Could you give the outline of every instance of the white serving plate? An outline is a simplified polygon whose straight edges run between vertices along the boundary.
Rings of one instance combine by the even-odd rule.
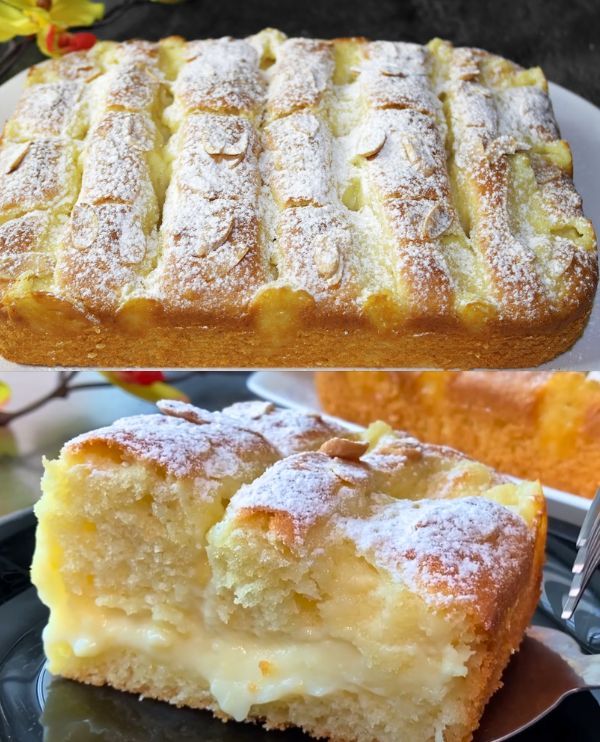
[[[573,152],[575,183],[578,191],[583,197],[585,213],[600,231],[600,188],[598,188],[598,173],[600,173],[600,109],[579,96],[556,84],[550,83],[550,95],[562,135],[569,143]],[[597,296],[589,323],[583,335],[570,350],[542,366],[547,368],[588,371],[594,369],[600,369],[600,290]],[[13,112],[24,85],[26,71],[23,71],[0,86],[0,128]],[[0,358],[0,370],[20,367]]]
[[[313,372],[305,371],[260,371],[252,374],[248,380],[248,388],[256,395],[282,406],[303,410],[322,411],[313,380]],[[566,522],[580,526],[589,507],[590,501],[581,497],[544,486],[549,515]],[[324,417],[335,420],[353,430],[360,430],[361,426],[336,418],[324,414]]]

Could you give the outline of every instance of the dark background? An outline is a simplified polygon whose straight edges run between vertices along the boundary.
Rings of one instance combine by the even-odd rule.
[[[459,45],[476,45],[505,56],[525,66],[541,65],[549,78],[600,105],[600,0],[342,0],[189,0],[181,6],[161,5],[148,0],[97,31],[98,37],[122,40],[134,36],[155,39],[172,34],[180,34],[189,38],[228,35],[241,36],[256,32],[266,26],[278,27],[290,35],[303,35],[327,37],[353,35],[424,42],[434,36],[444,37]],[[39,60],[41,56],[32,44],[11,70],[11,75]],[[122,0],[105,0],[108,11]]]

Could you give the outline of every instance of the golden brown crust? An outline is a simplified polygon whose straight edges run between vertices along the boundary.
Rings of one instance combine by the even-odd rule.
[[[476,729],[486,704],[490,698],[502,685],[502,674],[512,654],[518,650],[526,628],[529,624],[536,609],[540,594],[543,567],[545,560],[545,551],[547,519],[545,509],[539,513],[536,528],[537,537],[529,572],[523,575],[518,592],[513,593],[512,599],[507,603],[503,621],[491,640],[488,640],[487,651],[479,673],[473,673],[473,704],[465,725],[466,729]]]
[[[25,93],[0,142],[0,353],[17,362],[68,365],[200,366],[333,365],[535,366],[567,349],[581,333],[589,315],[598,277],[594,235],[571,181],[571,155],[556,128],[543,76],[476,49],[457,49],[437,39],[425,45],[355,39],[289,39],[271,30],[242,41],[230,38],[187,42],[175,37],[158,42],[99,43],[91,52],[45,63],[32,70]],[[25,229],[21,219],[32,210],[49,220],[42,230]],[[232,327],[226,346],[242,332],[247,359],[220,347]],[[178,347],[166,357],[160,349],[166,344]],[[359,341],[366,351],[361,358],[355,348]]]
[[[80,435],[65,444],[64,451],[76,458],[89,452],[101,455],[114,454],[128,460],[143,460],[172,475],[193,477],[208,473],[208,477],[223,475],[220,466],[224,448],[228,449],[229,461],[241,468],[252,459],[260,461],[265,466],[276,461],[280,456],[302,451],[315,449],[340,432],[339,426],[326,422],[318,415],[276,408],[272,405],[255,402],[236,403],[220,412],[210,412],[180,401],[164,400],[157,405],[162,415],[144,415],[122,418],[109,426]]]
[[[246,320],[223,316],[221,328],[208,326],[204,316],[202,324],[186,324],[180,313],[169,321],[154,302],[132,302],[131,311],[125,311],[114,321],[99,323],[88,320],[70,304],[47,294],[37,292],[16,297],[13,304],[0,313],[0,355],[9,360],[32,365],[118,367],[231,367],[235,368],[288,367],[405,367],[410,364],[421,367],[464,368],[490,367],[501,368],[530,367],[551,359],[575,342],[583,330],[588,317],[575,319],[538,335],[532,335],[525,331],[514,334],[489,329],[483,334],[463,334],[445,328],[435,331],[430,324],[414,334],[374,333],[372,329],[346,319],[344,324],[309,328],[293,325],[293,311],[263,322],[259,313],[258,329]],[[312,315],[309,299],[294,294],[294,310],[299,318]],[[28,263],[29,270],[46,271],[45,262]],[[25,291],[31,284],[31,278],[22,284]]]

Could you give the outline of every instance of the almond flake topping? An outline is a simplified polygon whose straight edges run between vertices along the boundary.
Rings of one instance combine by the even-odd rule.
[[[202,236],[203,242],[198,249],[197,254],[200,257],[206,257],[211,251],[225,243],[231,234],[234,224],[234,219],[233,215],[227,214],[221,214],[209,224],[212,228],[211,232]]]
[[[359,134],[355,151],[356,155],[366,158],[371,158],[377,155],[384,146],[386,139],[386,131],[380,127],[375,126],[367,128],[363,127]]]
[[[314,261],[320,276],[331,281],[335,278],[334,283],[340,282],[341,274],[339,271],[341,258],[339,247],[336,243],[327,237],[327,235],[323,235],[321,239],[315,244]]]
[[[89,204],[82,203],[75,206],[71,216],[71,241],[73,246],[78,249],[84,249],[88,248],[93,244],[97,237],[99,232],[99,221],[93,206]]]
[[[361,456],[365,454],[368,448],[368,443],[344,438],[335,437],[326,442],[319,448],[319,452],[323,453],[332,458],[340,458],[352,461],[358,461]]]
[[[210,412],[186,403],[175,400],[159,400],[156,405],[160,412],[165,415],[182,419],[192,423],[200,425],[210,423],[214,416]]]
[[[452,215],[447,212],[441,204],[438,203],[433,205],[424,217],[421,228],[421,236],[425,239],[435,239],[440,236],[448,229],[452,222]]]
[[[15,171],[23,161],[29,150],[30,144],[31,143],[27,142],[26,143],[10,144],[5,149],[1,157],[2,173],[9,174]]]

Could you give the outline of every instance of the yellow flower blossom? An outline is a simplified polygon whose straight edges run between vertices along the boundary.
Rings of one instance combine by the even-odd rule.
[[[49,48],[47,37],[49,32],[64,32],[69,26],[89,26],[104,15],[104,5],[100,2],[96,2],[92,0],[0,0],[0,42],[5,42],[17,36],[37,35],[39,48],[46,53],[52,53],[56,50]]]
[[[11,395],[10,388],[6,382],[0,380],[0,408],[6,404],[9,400]]]

